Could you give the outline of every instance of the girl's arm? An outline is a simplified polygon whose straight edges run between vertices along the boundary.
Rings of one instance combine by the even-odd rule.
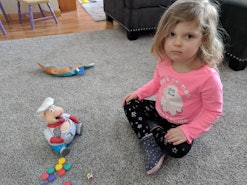
[[[190,143],[196,138],[197,138],[202,134],[210,129],[213,124],[219,117],[222,113],[223,105],[223,90],[222,84],[218,75],[214,75],[205,83],[203,87],[201,92],[202,104],[202,110],[199,116],[194,120],[190,123],[182,125],[180,127],[183,131],[187,139],[187,142]]]
[[[160,85],[160,79],[158,71],[158,65],[156,65],[156,67],[153,77],[154,78],[147,83],[137,90],[136,89],[135,93],[138,97],[139,100],[141,100],[145,98],[150,97],[155,94],[156,94],[159,89]]]

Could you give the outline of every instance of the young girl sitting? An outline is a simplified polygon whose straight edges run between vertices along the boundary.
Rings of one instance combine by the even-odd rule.
[[[157,172],[162,165],[165,155],[167,155],[177,158],[183,157],[190,151],[193,141],[205,132],[209,130],[212,125],[222,113],[223,96],[221,80],[217,71],[217,65],[223,60],[223,44],[220,36],[217,30],[219,16],[216,5],[208,0],[178,0],[167,9],[160,21],[153,42],[151,51],[158,59],[153,78],[145,85],[133,92],[126,95],[121,102],[129,122],[140,141],[140,145],[144,149],[146,160],[146,168],[147,174],[153,174]],[[156,94],[156,101],[144,99]]]

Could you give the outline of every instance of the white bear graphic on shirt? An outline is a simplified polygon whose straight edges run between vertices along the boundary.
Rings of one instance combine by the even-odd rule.
[[[169,85],[164,89],[163,89],[161,101],[161,105],[163,109],[164,112],[166,112],[170,113],[171,116],[175,116],[177,113],[181,113],[182,111],[183,102],[181,97],[178,93],[178,91],[177,87]]]

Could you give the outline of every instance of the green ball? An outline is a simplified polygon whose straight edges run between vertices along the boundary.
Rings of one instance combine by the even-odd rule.
[[[48,169],[47,172],[49,174],[53,174],[55,171],[55,169],[56,168],[52,167]]]
[[[64,164],[63,168],[65,168],[63,169],[67,171],[71,169],[71,164],[67,163],[65,164]]]

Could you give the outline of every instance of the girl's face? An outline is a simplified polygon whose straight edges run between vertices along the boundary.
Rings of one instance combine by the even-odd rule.
[[[197,55],[200,45],[201,47],[202,41],[202,33],[200,28],[196,21],[191,21],[187,22],[180,22],[174,27],[166,38],[165,41],[165,51],[167,55],[172,61],[173,62],[181,62],[192,63],[196,61],[197,59]]]

